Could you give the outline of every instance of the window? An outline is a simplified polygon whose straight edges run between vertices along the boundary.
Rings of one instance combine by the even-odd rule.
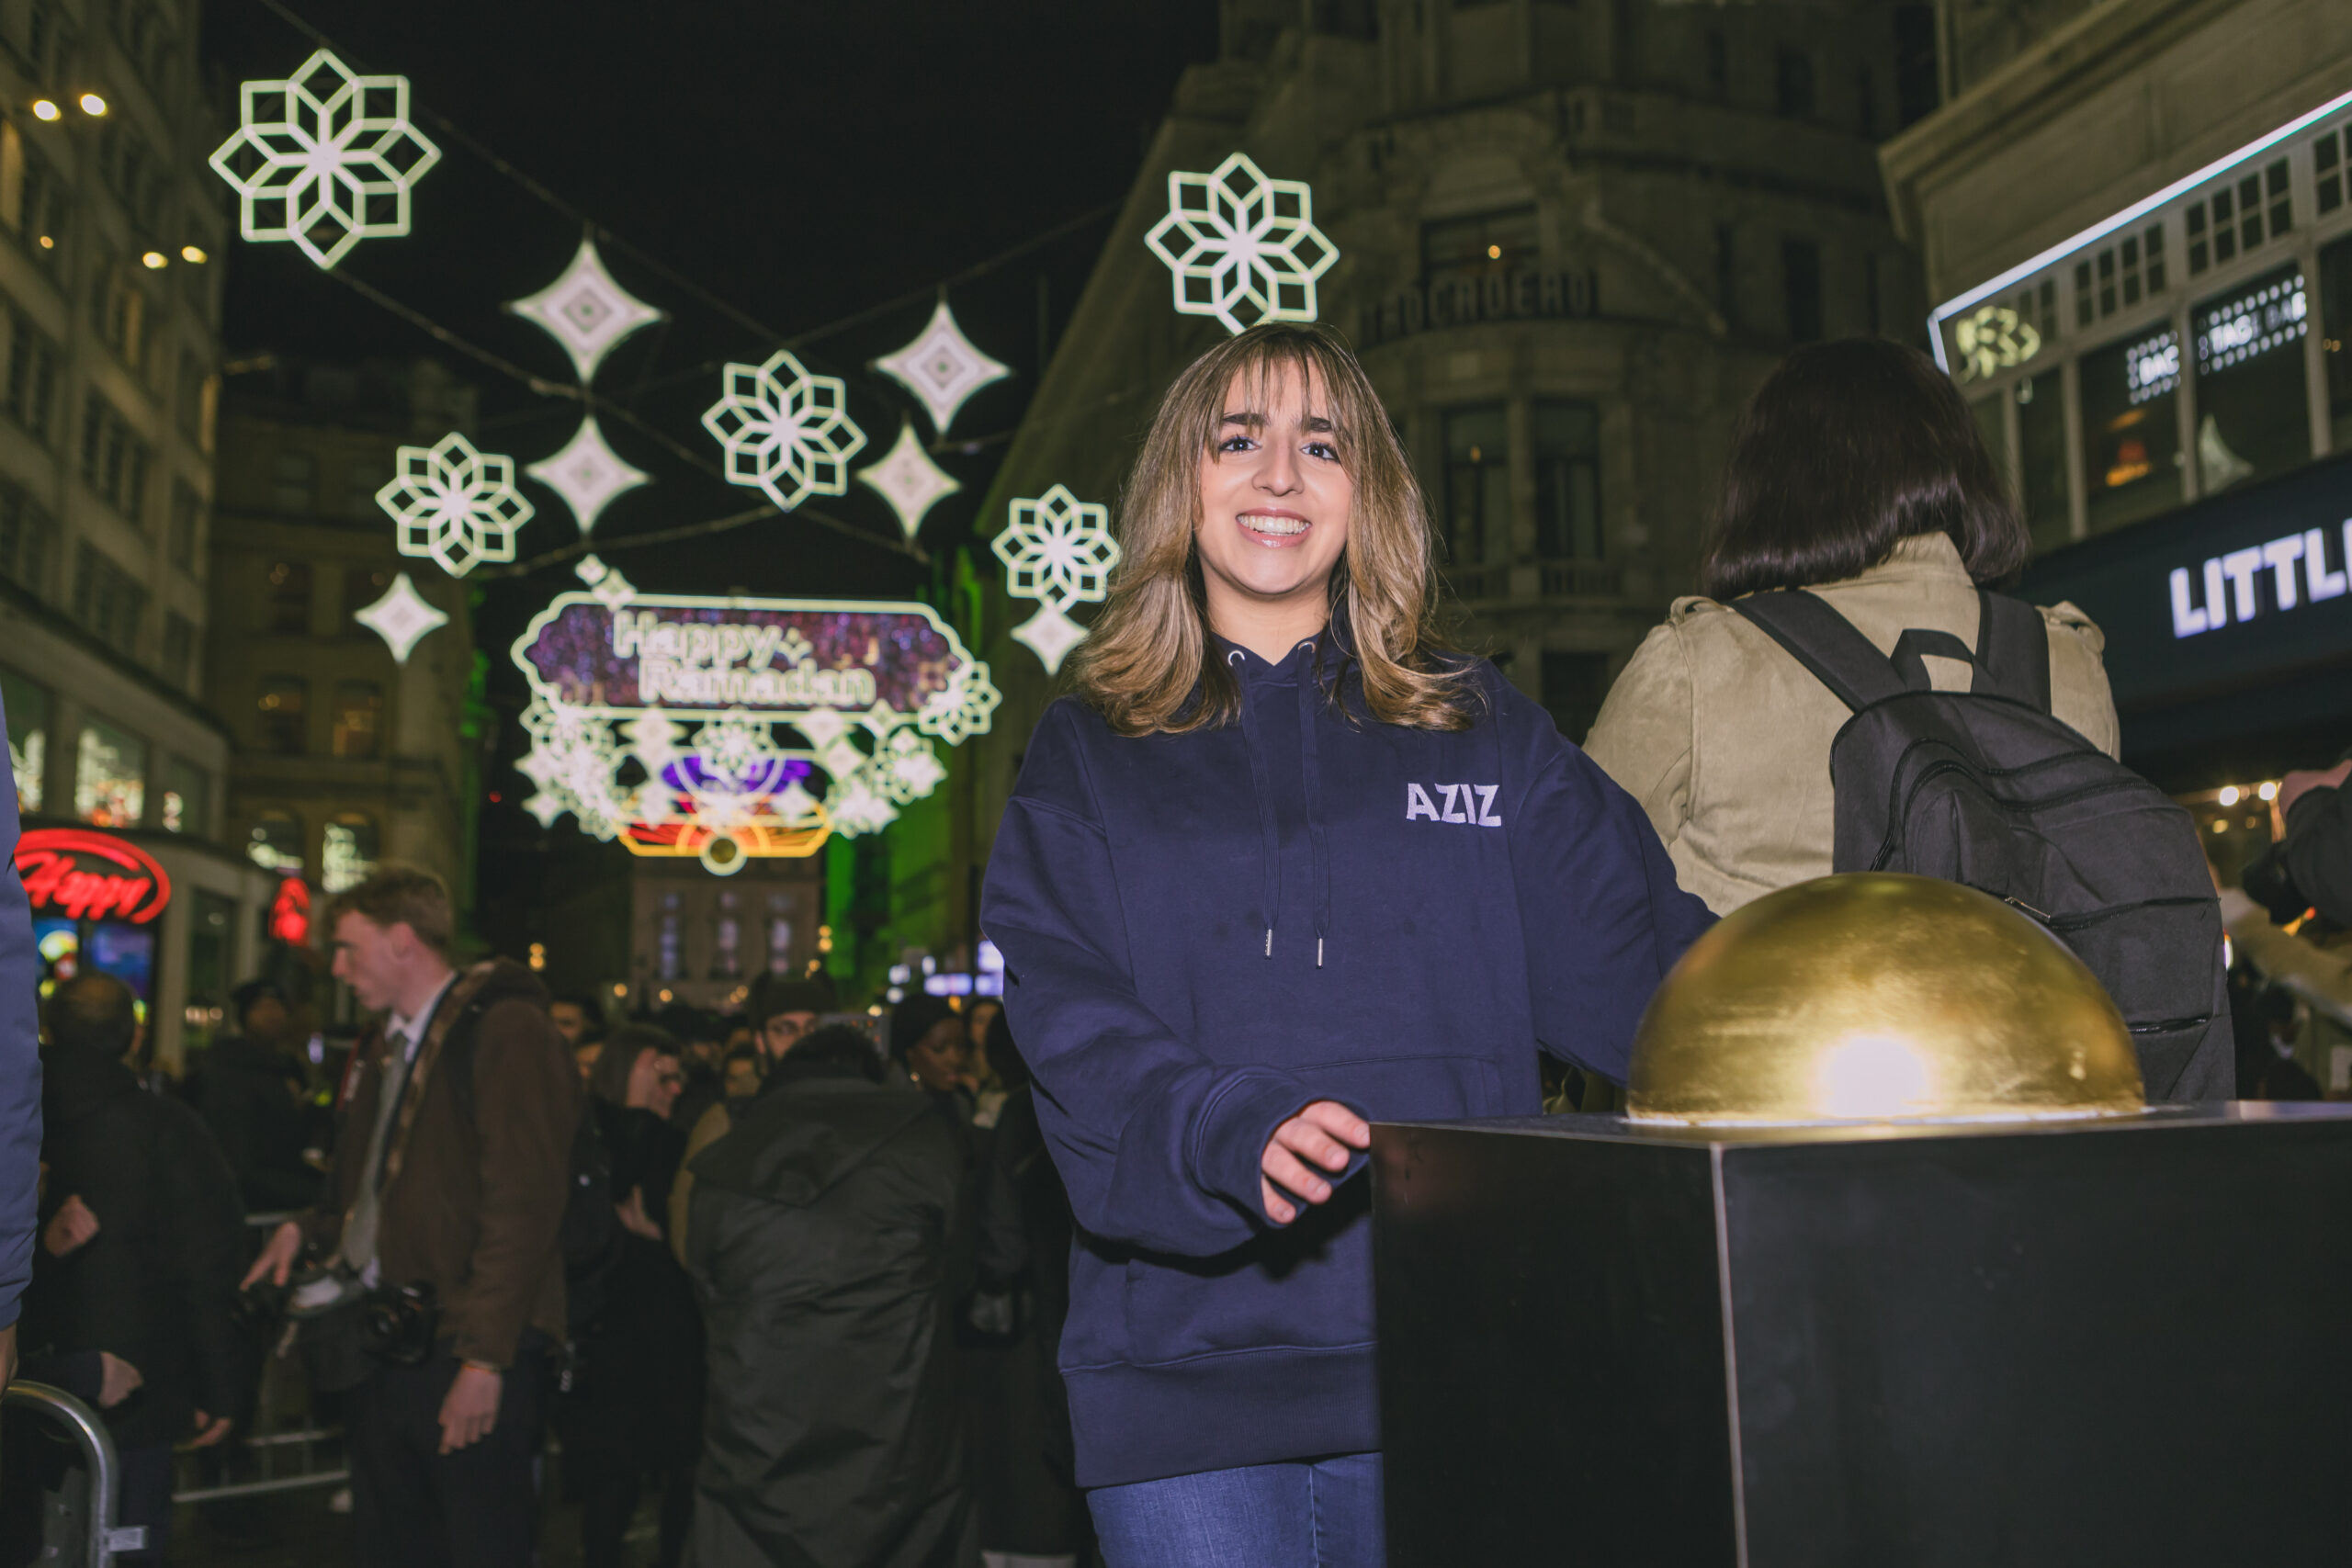
[[[1719,101],[1727,99],[1729,93],[1728,52],[1725,37],[1721,28],[1709,28],[1704,36],[1704,47],[1706,86],[1709,96]]]
[[[278,560],[270,565],[266,577],[269,591],[266,629],[272,632],[307,635],[311,628],[311,570],[308,562]]]
[[[378,492],[392,477],[389,467],[378,460],[354,459],[345,468],[346,498],[345,515],[353,522],[374,524],[381,523],[385,515],[377,499]]]
[[[45,597],[49,592],[51,566],[60,547],[57,523],[17,483],[0,477],[0,577],[6,577],[32,593]]]
[[[38,148],[25,139],[15,124],[0,122],[0,224],[17,235],[34,262],[53,274],[59,258],[58,245],[65,231],[67,186]]]
[[[2347,129],[2324,131],[2312,142],[2314,179],[2318,212],[2323,215],[2334,211],[2344,203],[2348,161],[2345,154],[2352,150],[2352,140],[2346,136]]]
[[[2075,291],[2077,327],[2085,327],[2139,303],[2143,298],[2158,294],[2166,287],[2164,229],[2160,222],[2102,250],[2075,265]]]
[[[1446,415],[1445,526],[1457,591],[1466,597],[1487,596],[1463,578],[1483,565],[1507,561],[1510,547],[1510,518],[1507,425],[1505,409],[1498,404],[1453,411]]]
[[[1800,343],[1816,341],[1823,335],[1823,304],[1819,248],[1813,241],[1788,238],[1782,242],[1782,268],[1787,332],[1790,338]]]
[[[6,330],[5,383],[0,383],[0,411],[44,445],[50,442],[52,433],[61,355],[59,345],[46,335],[13,300],[0,300],[0,329]]]
[[[345,681],[337,684],[333,716],[331,741],[332,754],[339,758],[363,760],[375,758],[379,753],[383,702],[381,688],[374,682]]]
[[[1719,310],[1727,324],[1736,324],[1736,254],[1735,231],[1731,225],[1718,222],[1714,227],[1714,252],[1716,291]]]
[[[169,169],[122,116],[108,116],[97,138],[97,164],[101,182],[114,195],[136,225],[142,229],[154,229],[170,179]]]
[[[36,82],[52,86],[57,80],[65,43],[65,31],[60,9],[53,0],[33,0],[28,15],[27,39],[27,61]]]
[[[83,478],[95,492],[134,524],[141,524],[146,483],[153,451],[101,391],[90,390],[85,402],[82,461]]]
[[[1540,660],[1541,698],[1564,737],[1580,743],[1598,715],[1608,686],[1608,654],[1598,652],[1544,650]]]
[[[161,672],[170,681],[184,687],[189,683],[193,670],[195,634],[192,622],[175,611],[167,611],[164,616],[161,648]]]
[[[44,688],[5,669],[0,669],[0,715],[5,715],[9,759],[19,814],[40,813],[44,803],[48,738],[51,721],[51,694]]]
[[[2323,323],[2323,354],[2333,432],[2332,447],[2338,452],[2352,448],[2352,355],[2346,349],[2346,337],[2352,337],[2352,237],[2336,241],[2320,252],[2318,261]],[[6,545],[0,545],[0,569],[6,565]]]
[[[358,613],[379,600],[390,588],[394,575],[390,569],[360,563],[346,568],[344,583],[343,621],[347,626]]]
[[[134,655],[147,595],[144,588],[108,556],[85,541],[78,546],[72,601],[72,617],[99,639],[124,655]]]
[[[85,720],[78,739],[74,808],[77,818],[98,827],[127,828],[139,826],[143,818],[146,742],[96,718]]]
[[[2019,497],[2037,549],[2048,549],[2068,542],[2072,536],[2071,511],[2062,373],[2054,369],[2018,382],[2011,393],[2018,408]]]
[[[168,832],[204,835],[209,825],[210,778],[201,768],[183,758],[170,755],[163,765],[160,826]]]
[[[1584,402],[1540,401],[1534,405],[1532,418],[1537,488],[1537,551],[1545,559],[1600,560],[1606,556],[1600,505],[1598,417],[1593,406]]]
[[[2180,365],[2179,344],[2167,327],[2083,356],[2079,367],[2087,528],[2093,535],[2144,519],[2178,503],[2180,492],[2177,402]]]
[[[307,750],[307,680],[293,675],[270,675],[261,679],[256,705],[257,733],[264,750],[281,755],[302,755]]]
[[[1423,225],[1421,242],[1423,282],[1434,287],[1533,267],[1537,259],[1536,212],[1532,207],[1523,207],[1478,216]]]
[[[173,565],[194,573],[200,544],[204,509],[202,497],[186,479],[175,479],[167,542],[169,558]]]
[[[379,854],[378,832],[373,819],[359,814],[343,814],[330,820],[323,829],[321,859],[321,884],[325,892],[335,895],[358,885],[375,869]]]
[[[304,834],[301,819],[289,810],[270,807],[256,812],[247,842],[247,857],[264,870],[288,876],[300,875],[304,865]]]
[[[203,451],[211,451],[217,387],[204,356],[184,350],[180,358],[176,408],[177,423],[183,434]]]
[[[1812,117],[1815,107],[1814,62],[1809,52],[1794,48],[1781,48],[1776,57],[1776,110],[1782,117],[1799,118]]]
[[[2306,286],[2301,268],[2290,265],[2193,309],[2189,321],[2197,355],[2197,458],[2200,491],[2211,494],[2253,477],[2274,475],[2312,457],[2303,340],[2307,325]]]
[[[1857,123],[1861,135],[1869,140],[1876,140],[1880,134],[1876,84],[1871,71],[1866,66],[1858,68],[1856,80]]]
[[[273,467],[273,504],[281,512],[305,513],[311,510],[315,501],[316,466],[314,456],[309,452],[282,450],[275,456]]]
[[[2186,208],[2185,221],[2189,274],[2194,276],[2289,232],[2292,227],[2292,209],[2288,160],[2280,157],[2260,171],[2219,183],[2208,197]]]
[[[136,370],[143,367],[149,324],[146,296],[129,267],[102,254],[91,275],[91,322],[96,334],[125,365]]]

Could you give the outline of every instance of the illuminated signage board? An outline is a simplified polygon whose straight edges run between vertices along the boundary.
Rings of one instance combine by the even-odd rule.
[[[1987,305],[1954,321],[1952,331],[1959,359],[1955,378],[1962,382],[1983,378],[2033,359],[2044,345],[2041,333],[2010,307]]]
[[[2192,321],[2199,374],[2230,367],[2301,340],[2306,333],[2307,302],[2303,276],[2298,272],[2292,277],[2260,286],[2197,311]]]
[[[522,720],[533,744],[519,765],[539,790],[525,806],[546,825],[570,812],[584,830],[645,855],[695,855],[722,875],[741,868],[745,857],[812,854],[831,835],[876,832],[946,776],[932,740],[953,745],[987,729],[1000,694],[952,628],[924,604],[639,595],[609,572],[590,592],[560,594],[531,622],[512,650],[535,695]]]
[[[275,940],[295,946],[306,945],[310,933],[311,900],[308,885],[298,876],[280,880],[266,918],[266,933]]]
[[[2135,406],[2177,389],[2181,366],[2178,338],[2167,328],[2127,347],[2123,355],[2128,401]]]
[[[13,858],[34,910],[51,910],[74,919],[118,919],[135,924],[152,923],[164,910],[171,896],[170,879],[152,856],[130,842],[96,831],[69,829],[35,829],[21,833]]]
[[[2177,566],[2170,573],[2169,589],[2174,637],[2186,637],[2256,620],[2260,615],[2294,610],[2303,604],[2316,604],[2345,595],[2351,584],[2344,562],[2352,556],[2352,520],[2341,524],[2340,545],[2335,543],[2335,530],[2315,527],[2204,558],[2200,573]]]

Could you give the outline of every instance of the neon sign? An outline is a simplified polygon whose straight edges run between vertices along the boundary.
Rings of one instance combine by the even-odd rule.
[[[309,939],[311,902],[309,886],[300,878],[291,877],[281,880],[267,915],[266,931],[271,938],[296,947],[306,944]]]
[[[810,855],[831,835],[876,832],[946,777],[933,739],[953,745],[987,729],[1000,699],[987,670],[929,606],[919,604],[639,595],[607,570],[591,592],[560,594],[527,626],[512,650],[534,694],[522,719],[532,744],[518,767],[538,788],[524,806],[547,827],[569,812],[590,835],[646,855],[698,856],[714,874],[732,874],[748,857]]]
[[[2169,574],[2173,632],[2177,639],[2222,628],[2233,621],[2248,622],[2263,612],[2262,577],[2267,571],[2270,580],[2269,608],[2290,612],[2304,602],[2315,604],[2345,595],[2352,587],[2346,566],[2330,566],[2326,560],[2329,530],[2312,528],[2204,560],[2199,582],[2187,568],[2174,568]],[[2346,565],[2352,565],[2352,519],[2340,525]]]
[[[73,919],[121,919],[135,924],[152,923],[168,904],[171,889],[168,876],[153,858],[130,842],[84,829],[38,829],[21,833],[13,860],[34,909],[52,908]]]

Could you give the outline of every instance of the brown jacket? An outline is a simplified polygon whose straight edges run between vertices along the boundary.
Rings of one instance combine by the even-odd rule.
[[[1673,860],[1679,884],[1722,916],[1763,895],[1832,872],[1835,804],[1827,770],[1831,743],[1850,715],[1844,704],[1758,627],[1711,599],[1676,600],[1666,623],[1652,631],[1615,682],[1584,745],[1586,753],[1642,805]],[[1889,653],[1905,628],[1948,631],[1973,649],[1979,615],[1976,590],[1951,539],[1940,532],[1900,540],[1887,559],[1854,578],[1811,589]],[[2101,658],[2103,636],[2074,605],[2041,610],[2048,632],[2053,715],[2110,757],[2119,750],[2119,726]],[[1935,689],[1967,691],[1972,671],[1960,661],[1931,657],[1924,660]]]
[[[389,1285],[430,1280],[441,1309],[441,1332],[459,1358],[503,1369],[512,1362],[523,1329],[535,1326],[560,1344],[565,1335],[565,1296],[558,1231],[568,1200],[571,1155],[582,1102],[577,1068],[548,1014],[548,994],[529,971],[507,960],[491,960],[460,974],[437,1008],[421,1045],[388,1145],[377,1235],[381,1280]],[[334,1247],[357,1193],[383,1080],[383,1040],[371,1038],[326,1199],[303,1223],[307,1241],[322,1251]],[[441,1064],[456,1024],[471,1012],[475,1034],[473,1112],[469,1122]]]

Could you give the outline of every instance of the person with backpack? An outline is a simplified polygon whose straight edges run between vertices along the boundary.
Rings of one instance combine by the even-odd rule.
[[[386,864],[333,899],[324,916],[334,948],[333,971],[384,1024],[369,1043],[327,1191],[319,1207],[276,1230],[245,1280],[283,1284],[306,1249],[366,1294],[369,1368],[347,1396],[346,1441],[353,1483],[356,1561],[368,1568],[525,1568],[534,1560],[537,1498],[532,1465],[538,1455],[550,1358],[566,1338],[566,1265],[582,1120],[579,1073],[548,1011],[548,992],[527,968],[504,959],[457,970],[448,958],[455,920],[446,887],[427,872]],[[603,1232],[612,1230],[609,1181],[590,1186]]]
[[[1586,753],[1640,802],[1671,856],[1679,882],[1721,916],[1779,888],[1838,871],[1900,871],[1962,881],[2005,899],[2067,942],[2102,980],[2132,1030],[2151,1100],[2226,1100],[2233,1071],[2218,909],[2192,818],[2116,761],[2120,739],[2097,627],[2070,604],[2038,610],[1997,592],[2026,562],[2031,540],[1964,400],[1926,355],[1890,341],[1855,339],[1800,347],[1761,386],[1736,427],[1700,575],[1705,596],[1679,598],[1621,673],[1585,742]]]

